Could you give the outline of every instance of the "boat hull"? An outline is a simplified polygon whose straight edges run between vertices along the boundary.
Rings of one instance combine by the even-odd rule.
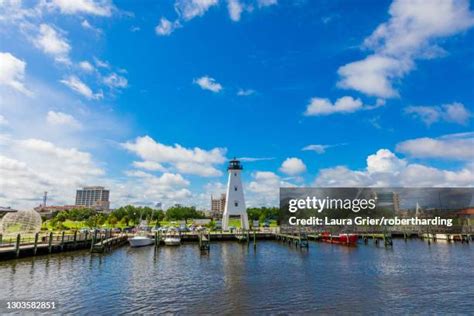
[[[178,246],[182,243],[181,242],[180,238],[165,238],[164,241],[165,245],[170,246]]]
[[[354,234],[344,234],[332,235],[329,233],[323,233],[321,236],[321,241],[329,243],[341,244],[346,245],[356,245],[358,240],[358,235]]]
[[[131,247],[140,247],[152,245],[154,242],[155,241],[151,238],[145,237],[133,237],[128,239],[129,242]]]

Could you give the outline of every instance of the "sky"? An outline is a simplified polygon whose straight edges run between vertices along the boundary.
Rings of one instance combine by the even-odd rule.
[[[472,121],[474,102],[474,4],[465,0],[364,1],[254,0],[173,0],[166,1],[58,0],[22,1],[0,0],[0,205],[28,209],[40,204],[45,190],[50,205],[73,204],[77,187],[99,184],[110,189],[112,208],[127,204],[153,205],[160,201],[165,208],[178,203],[209,209],[211,194],[225,193],[227,161],[235,156],[242,159],[244,188],[248,206],[278,205],[279,187],[295,186],[474,186],[474,133]]]

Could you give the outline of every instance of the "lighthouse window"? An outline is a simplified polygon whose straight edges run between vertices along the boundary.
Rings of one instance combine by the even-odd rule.
[[[237,186],[236,187],[235,185],[234,190],[237,191]]]
[[[235,207],[238,207],[238,202],[236,202],[234,203]]]

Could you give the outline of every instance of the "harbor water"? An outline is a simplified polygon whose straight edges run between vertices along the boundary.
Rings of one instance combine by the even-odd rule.
[[[190,243],[177,247],[153,247],[135,248],[123,247],[106,254],[90,254],[87,250],[0,262],[0,300],[29,300],[56,301],[56,313],[116,315],[123,313],[147,314],[154,313],[204,314],[307,314],[311,313],[342,314],[354,313],[375,314],[385,313],[398,314],[417,313],[430,314],[469,314],[474,312],[474,244],[436,242],[430,245],[420,240],[394,240],[393,249],[372,243],[350,247],[312,242],[308,250],[275,241],[259,241],[256,250],[244,243],[232,242],[213,242],[209,254],[201,254],[196,243]]]

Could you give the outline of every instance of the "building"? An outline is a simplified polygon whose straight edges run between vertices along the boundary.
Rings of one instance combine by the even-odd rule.
[[[229,162],[228,168],[228,179],[225,208],[223,213],[222,226],[223,230],[229,230],[229,221],[230,217],[239,217],[241,222],[241,228],[246,230],[250,229],[249,228],[248,216],[246,210],[243,187],[241,180],[241,173],[243,168],[239,160],[234,159]]]
[[[13,209],[10,207],[6,207],[0,206],[0,219],[5,215],[8,213],[17,212],[17,210]]]
[[[93,186],[89,187],[84,187],[81,189],[77,190],[76,195],[76,199],[75,206],[81,206],[91,208],[97,210],[108,211],[110,206],[109,197],[109,190],[107,190],[101,186]]]
[[[214,218],[222,218],[222,215],[225,209],[226,198],[226,194],[222,193],[219,198],[214,198],[211,194],[211,213],[210,215]]]

